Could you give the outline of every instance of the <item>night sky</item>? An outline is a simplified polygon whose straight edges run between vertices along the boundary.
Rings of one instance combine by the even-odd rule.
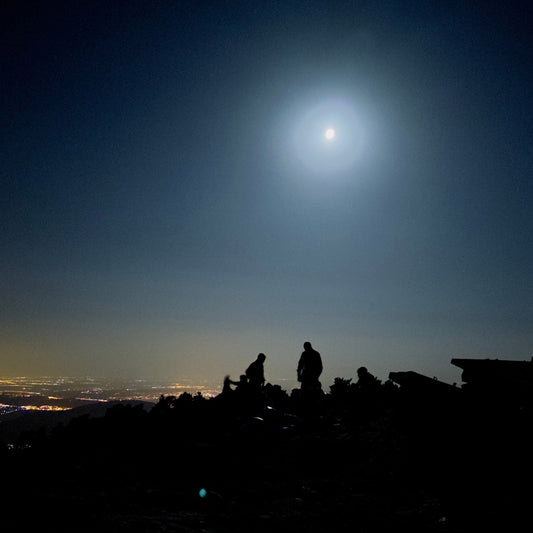
[[[1,151],[0,374],[189,378],[221,381],[226,373],[236,378],[260,352],[266,353],[266,380],[293,379],[303,341],[311,341],[324,358],[323,388],[327,389],[335,376],[354,377],[362,364],[384,381],[390,371],[413,370],[451,382],[460,380],[460,369],[450,366],[451,357],[492,357],[528,360],[533,354],[533,69],[532,18],[528,2],[441,2],[221,1],[5,2],[1,12]],[[324,139],[327,127],[335,128],[335,140]]]

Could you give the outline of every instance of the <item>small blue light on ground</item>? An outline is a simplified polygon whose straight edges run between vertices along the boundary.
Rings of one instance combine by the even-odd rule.
[[[199,496],[204,499],[207,494],[207,492],[205,488],[201,488],[199,492]]]

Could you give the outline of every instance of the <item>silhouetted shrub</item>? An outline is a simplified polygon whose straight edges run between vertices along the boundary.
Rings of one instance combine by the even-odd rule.
[[[353,379],[345,379],[337,376],[334,380],[334,384],[330,386],[330,393],[333,398],[346,399],[350,392],[353,391],[355,386],[351,383]]]

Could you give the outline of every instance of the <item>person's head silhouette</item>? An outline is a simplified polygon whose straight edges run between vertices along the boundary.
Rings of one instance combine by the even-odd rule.
[[[368,371],[366,367],[359,367],[357,371],[358,377],[360,377],[360,378],[367,375],[368,373]]]

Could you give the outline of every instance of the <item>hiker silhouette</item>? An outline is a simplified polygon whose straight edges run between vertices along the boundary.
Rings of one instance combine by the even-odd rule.
[[[304,391],[321,390],[321,384],[319,380],[323,367],[320,353],[312,348],[311,342],[306,341],[303,346],[305,348],[300,357],[297,369],[297,378],[301,385],[301,390]]]
[[[376,388],[380,385],[380,381],[373,375],[372,375],[365,366],[358,368],[357,373],[358,377],[358,381],[355,385],[358,390],[365,392],[376,390]]]
[[[238,381],[231,380],[230,376],[226,375],[224,379],[222,394],[227,397],[234,396],[241,398],[245,397],[248,393],[249,385],[247,376],[245,374],[241,374]],[[234,385],[235,389],[232,388]]]
[[[246,376],[247,376],[250,389],[257,392],[261,390],[263,386],[265,381],[264,372],[264,362],[266,358],[265,354],[259,353],[256,360],[249,365],[245,372]]]

